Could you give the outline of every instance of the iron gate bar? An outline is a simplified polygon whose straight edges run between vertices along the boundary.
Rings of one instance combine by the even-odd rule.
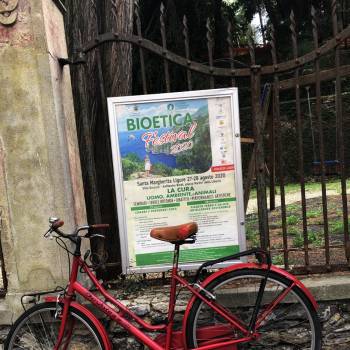
[[[282,150],[281,125],[280,106],[280,99],[279,82],[277,57],[276,46],[275,30],[273,26],[271,28],[271,51],[272,61],[275,68],[276,66],[276,70],[274,74],[274,85],[273,83],[274,91],[273,108],[274,118],[277,124],[276,132],[277,142],[277,146],[276,150],[278,162],[278,170],[280,186],[281,205],[282,227],[283,242],[284,262],[285,268],[289,269],[288,242],[287,232],[286,211],[285,195],[284,180],[283,163]]]
[[[336,38],[331,39],[321,46],[318,49],[299,57],[296,64],[295,59],[274,65],[264,66],[261,67],[261,75],[272,75],[276,70],[281,73],[290,71],[308,63],[314,62],[316,58],[325,55],[338,46],[341,42],[350,37],[350,26],[349,26],[338,34]],[[122,33],[105,33],[99,35],[93,40],[89,42],[79,50],[85,54],[92,50],[96,47],[109,42],[127,42],[152,52],[157,55],[163,56],[163,47],[147,39],[134,35],[130,35]],[[187,62],[186,58],[180,56],[172,52],[167,50],[164,59],[184,67],[188,65],[192,71],[211,76],[232,77],[232,73],[237,77],[250,77],[250,68],[235,68],[233,73],[230,68],[207,67],[209,66],[192,61]]]
[[[255,173],[255,154],[256,152],[255,141],[254,144],[252,155],[249,162],[247,173],[246,180],[244,184],[244,211],[246,214],[250,195],[250,193],[254,175]]]
[[[210,19],[206,21],[207,31],[207,43],[209,63],[203,64],[191,60],[188,26],[186,15],[183,19],[183,34],[185,50],[185,58],[168,50],[166,36],[166,12],[163,3],[160,12],[161,45],[155,44],[142,36],[139,8],[135,6],[136,31],[137,35],[118,33],[107,33],[99,35],[80,49],[78,60],[72,61],[61,59],[62,64],[79,64],[87,53],[107,43],[128,42],[139,49],[143,94],[148,93],[144,50],[160,57],[164,66],[165,86],[167,92],[171,91],[171,84],[169,70],[171,63],[181,66],[186,71],[188,89],[193,90],[192,72],[204,74],[209,81],[211,87],[215,87],[215,77],[229,78],[233,87],[240,78],[251,78],[251,100],[255,150],[249,166],[249,175],[255,167],[257,184],[259,225],[262,247],[270,248],[266,191],[264,136],[267,113],[260,103],[261,78],[273,78],[273,106],[269,145],[272,155],[274,144],[272,137],[276,133],[276,154],[278,178],[280,183],[283,249],[272,249],[273,252],[283,252],[285,267],[294,271],[314,272],[321,270],[338,269],[343,264],[331,265],[330,256],[330,249],[344,249],[344,245],[331,245],[329,237],[327,198],[325,170],[325,148],[322,121],[321,101],[321,81],[336,79],[336,104],[339,158],[341,163],[341,180],[345,254],[350,268],[350,243],[348,221],[348,209],[346,189],[345,156],[344,144],[341,77],[350,75],[350,65],[340,66],[340,50],[344,42],[350,35],[350,26],[343,30],[338,30],[338,22],[336,12],[337,0],[332,0],[332,13],[333,37],[320,46],[318,40],[318,33],[315,8],[312,9],[312,20],[314,43],[314,50],[298,58],[298,47],[296,25],[293,12],[290,17],[294,59],[278,63],[275,35],[273,27],[271,45],[272,65],[257,66],[253,43],[249,42],[249,54],[251,58],[251,68],[234,68],[235,51],[232,38],[232,25],[228,22],[226,38],[229,56],[229,68],[214,68],[214,44]],[[320,152],[322,175],[321,180],[325,246],[316,248],[308,243],[307,208],[305,180],[303,137],[302,101],[300,87],[309,84],[316,84],[316,113],[318,121]],[[303,248],[289,247],[288,234],[284,165],[283,160],[284,146],[282,140],[282,128],[280,91],[291,89],[295,95],[297,131],[298,164],[302,206]],[[311,265],[310,251],[320,250],[325,250],[326,266]],[[289,252],[304,252],[305,268],[296,268],[291,266]],[[320,57],[330,54],[335,56],[335,67],[324,71],[320,70]],[[98,69],[101,97],[105,96],[102,65],[98,65]],[[302,75],[301,68],[308,63],[314,63],[315,70],[313,74]],[[87,134],[87,140],[80,141],[86,145],[92,144],[91,134]],[[85,175],[90,184],[94,179],[94,173]],[[284,73],[293,74],[291,79],[281,80]],[[245,186],[245,208],[247,204],[247,186]],[[83,120],[79,127],[87,128]],[[92,210],[96,217],[98,206]],[[92,191],[94,196],[98,197],[98,191]],[[80,104],[89,102],[81,98]],[[77,77],[83,78],[80,69]],[[81,79],[87,88],[87,80]],[[93,205],[99,202],[94,200]]]
[[[142,83],[143,93],[147,95],[147,85],[145,67],[143,49],[140,44],[139,46],[138,44],[139,51],[139,55],[141,70]],[[139,4],[137,0],[135,3],[135,8],[136,26],[137,34],[140,39],[139,38],[139,42],[141,45],[143,38],[142,40],[141,21],[139,11]]]
[[[166,38],[165,17],[165,8],[163,3],[161,3],[160,10],[160,20],[161,28],[162,48],[163,61],[165,78],[166,87],[166,91],[169,92],[171,91],[170,84],[169,69],[168,62],[167,57],[168,59],[167,41]]]
[[[338,68],[338,73],[336,69],[337,68],[334,68],[326,70],[320,72],[320,80],[323,81],[333,80],[336,79],[337,75],[342,76],[340,77],[350,76],[350,65],[343,65]],[[305,75],[299,76],[299,85],[302,86],[307,86],[315,83],[315,73],[311,73]],[[280,90],[287,90],[291,89],[295,86],[296,82],[295,77],[292,78],[280,81],[280,85],[279,86]]]
[[[325,249],[326,263],[327,269],[330,265],[329,237],[328,224],[327,194],[326,189],[325,166],[324,145],[323,128],[321,106],[321,92],[320,69],[320,56],[318,55],[315,59],[314,66],[315,64],[316,90],[316,107],[315,114],[318,120],[319,140],[320,163],[321,165],[321,178],[322,200],[324,227]],[[312,21],[312,28],[314,44],[315,49],[317,54],[319,46],[318,33],[317,15],[316,10],[312,5],[311,9]]]
[[[212,33],[210,19],[208,18],[206,23],[207,33],[206,35],[207,41],[208,56],[209,62],[210,82],[210,88],[213,89],[215,84],[214,83],[214,79],[213,74],[214,70],[213,63],[213,44],[214,46]]]
[[[246,180],[244,186],[244,211],[246,214],[252,184],[254,176],[256,172],[255,161],[257,149],[256,143],[253,138],[251,142],[249,138],[241,138],[241,143],[253,143],[254,144],[251,158],[250,159],[247,173]],[[266,122],[270,104],[271,90],[271,86],[269,86],[268,91],[265,97],[264,101],[262,105],[263,119],[262,123],[264,130],[266,126]]]
[[[276,209],[275,193],[276,187],[275,179],[276,175],[275,162],[276,157],[275,140],[275,127],[274,123],[275,123],[273,110],[273,106],[271,109],[272,111],[269,115],[269,149],[270,147],[269,156],[269,165],[270,177],[269,175],[270,183],[269,182],[270,190],[270,208],[269,206],[270,211]]]
[[[188,67],[188,65],[190,62],[190,56],[189,41],[188,28],[187,23],[187,19],[186,15],[184,15],[183,20],[183,32],[185,48],[185,52],[187,61],[187,69],[186,67],[187,80],[188,90],[191,91],[192,89],[192,82],[191,71]]]
[[[347,194],[346,185],[345,162],[344,147],[343,124],[342,92],[341,81],[341,77],[339,73],[340,61],[340,49],[338,45],[335,49],[335,60],[336,82],[336,116],[338,144],[338,150],[340,158],[341,176],[341,193],[342,197],[343,219],[343,225],[345,249],[345,254],[350,267],[350,251],[349,232],[348,217]],[[336,37],[338,33],[337,3],[336,0],[332,0],[332,18],[333,36]]]
[[[253,127],[256,150],[255,158],[256,180],[257,191],[258,211],[261,246],[265,250],[270,248],[268,218],[266,193],[265,170],[264,138],[264,120],[262,108],[260,100],[261,82],[261,66],[256,65],[254,45],[251,36],[249,39],[249,50],[251,62],[251,86],[252,108]]]
[[[230,60],[231,76],[232,74],[231,81],[231,86],[234,87],[236,86],[235,75],[235,69],[234,62],[235,56],[233,44],[232,26],[231,22],[228,22],[227,29],[227,41],[229,49]]]
[[[300,88],[299,79],[300,73],[300,69],[296,67],[295,74],[295,92],[296,106],[297,128],[299,165],[299,176],[301,193],[302,209],[303,232],[304,246],[304,254],[305,264],[308,269],[309,264],[310,266],[308,251],[308,230],[307,226],[306,205],[305,181],[304,172],[304,164],[303,141],[303,133],[302,135],[303,125],[301,113]],[[298,53],[298,45],[296,28],[296,24],[294,15],[294,11],[292,11],[290,17],[290,26],[292,37],[292,46],[294,59],[297,61]]]

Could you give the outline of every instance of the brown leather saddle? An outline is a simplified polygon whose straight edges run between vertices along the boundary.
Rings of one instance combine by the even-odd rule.
[[[151,237],[156,239],[172,243],[186,243],[185,240],[194,236],[198,231],[198,227],[197,223],[193,222],[188,223],[176,226],[172,226],[153,228],[150,233]],[[192,241],[188,243],[193,243]]]

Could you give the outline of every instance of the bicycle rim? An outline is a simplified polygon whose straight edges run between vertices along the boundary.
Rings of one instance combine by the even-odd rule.
[[[222,350],[230,349],[245,350],[251,349],[262,350],[266,349],[273,350],[321,350],[321,330],[317,314],[311,303],[302,291],[297,287],[293,287],[283,301],[279,303],[262,323],[258,330],[258,335],[257,339],[244,343],[239,343],[228,348],[223,347]],[[264,278],[266,271],[245,269],[228,273],[211,282],[206,289],[216,296],[216,301],[234,314],[248,329],[261,282]],[[203,327],[220,325],[227,328],[226,339],[240,339],[244,337],[241,331],[230,326],[227,322],[198,298],[193,305],[186,327],[188,346],[193,349],[214,339],[206,339],[208,332],[197,332]],[[258,316],[258,319],[273,301],[291,285],[291,281],[271,271],[262,300],[262,306]]]
[[[60,325],[60,320],[55,317],[56,307],[55,303],[45,303],[34,306],[24,313],[16,322],[11,329],[7,340],[5,349],[12,350],[12,349],[41,350],[52,350],[56,342]],[[90,320],[78,310],[72,307],[70,312],[64,340],[63,341],[61,347],[64,348],[63,344],[68,344],[66,350],[82,350],[103,349],[101,337],[96,328]]]

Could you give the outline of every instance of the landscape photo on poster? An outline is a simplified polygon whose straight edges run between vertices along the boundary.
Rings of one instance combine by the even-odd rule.
[[[190,100],[137,103],[120,106],[117,118],[119,147],[122,161],[123,179],[125,181],[151,177],[164,177],[197,174],[206,172],[210,169],[212,162],[208,105],[208,99],[188,99]]]

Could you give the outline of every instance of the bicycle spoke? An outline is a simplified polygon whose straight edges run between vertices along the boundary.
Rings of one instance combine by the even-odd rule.
[[[33,333],[28,323],[28,322],[30,319],[26,322],[26,326],[28,327],[29,331],[33,338],[33,340],[37,340],[37,338]],[[39,343],[40,345],[41,350],[44,350],[41,343]]]
[[[19,344],[15,342],[14,345],[17,345],[15,346],[21,349],[26,350],[25,348],[24,348]]]
[[[57,342],[61,320],[54,318],[56,307],[55,303],[43,303],[35,306],[26,313],[15,323],[13,333],[11,337],[8,341],[10,350],[52,350]],[[60,348],[65,350],[72,349],[89,350],[87,349],[98,350],[104,349],[99,339],[98,333],[91,322],[84,314],[80,314],[79,310],[71,309],[75,311],[69,313],[64,338]]]
[[[44,331],[47,342],[48,347],[50,348],[50,340],[48,339],[48,335],[47,335],[45,323],[42,317],[42,315],[39,315],[40,320]]]

